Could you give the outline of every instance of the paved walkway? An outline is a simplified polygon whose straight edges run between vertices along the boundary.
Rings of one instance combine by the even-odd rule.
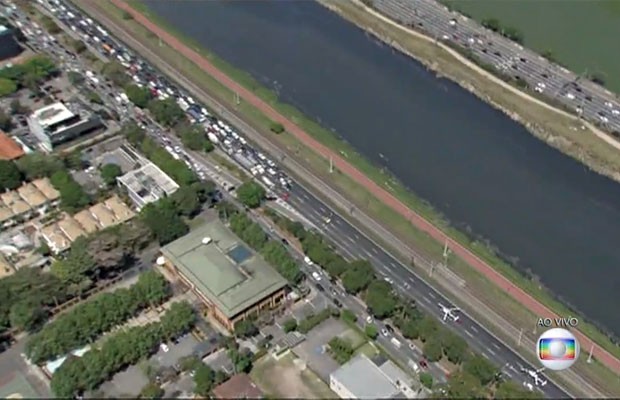
[[[151,21],[145,16],[133,8],[123,0],[111,0],[113,4],[130,14],[135,20],[157,36],[169,46],[175,49],[182,55],[199,66],[214,78],[236,93],[247,102],[251,104],[262,112],[272,120],[281,123],[287,131],[310,148],[327,159],[331,158],[335,167],[372,193],[384,203],[410,221],[419,229],[426,232],[439,242],[447,241],[451,251],[489,279],[538,316],[551,318],[560,317],[514,284],[462,245],[449,237],[441,230],[410,209],[403,203],[366,176],[342,158],[339,153],[333,151],[319,142],[286,118],[255,94],[231,79],[200,54],[188,47],[181,41]],[[576,334],[585,352],[593,346],[593,355],[598,360],[613,370],[620,373],[620,361],[577,330]]]

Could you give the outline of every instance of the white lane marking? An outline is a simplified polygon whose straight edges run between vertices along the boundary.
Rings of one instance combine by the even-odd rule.
[[[342,221],[339,219],[335,219],[334,222],[339,225],[342,225]]]
[[[494,351],[488,348],[486,349],[491,355],[495,356],[496,354]]]
[[[324,207],[320,206],[319,207],[319,208],[322,213],[326,213],[326,211]]]
[[[436,299],[436,296],[431,292],[428,293],[431,298]]]
[[[473,330],[472,331],[476,332],[477,334],[478,332],[478,331],[476,327],[474,326],[469,327]]]
[[[393,268],[398,268],[397,264],[396,264],[393,262],[390,263]]]
[[[347,237],[347,240],[353,244],[357,243],[350,237]]]
[[[378,255],[378,250],[374,247],[371,248],[371,249],[374,254]]]
[[[507,371],[503,371],[503,373],[509,377],[512,377],[512,374],[511,373]]]
[[[301,204],[303,204],[306,202],[303,200],[304,199],[298,198],[295,200]]]
[[[519,372],[514,368],[515,367],[511,365],[509,368],[516,373]]]
[[[307,194],[305,193],[301,193],[301,197],[302,196],[307,200],[309,200],[309,198]]]
[[[423,300],[430,304],[431,304],[431,301],[425,296],[423,296]]]
[[[474,338],[474,335],[470,332],[467,330],[465,330],[465,334],[472,338]]]
[[[490,360],[490,357],[484,352],[480,353],[486,358]]]
[[[496,343],[492,343],[492,346],[497,350],[501,350],[501,349]]]

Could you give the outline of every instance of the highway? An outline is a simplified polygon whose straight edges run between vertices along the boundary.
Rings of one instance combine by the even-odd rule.
[[[450,43],[471,51],[479,60],[496,68],[498,72],[514,77],[519,77],[528,83],[529,87],[547,97],[560,102],[574,113],[598,125],[609,132],[616,132],[620,138],[620,106],[616,96],[604,88],[556,64],[550,62],[535,52],[481,26],[477,22],[449,9],[435,0],[374,0],[373,5],[376,10],[388,17],[446,43]]]
[[[404,295],[415,300],[421,308],[436,316],[441,317],[439,302],[449,307],[452,303],[444,297],[385,250],[374,243],[354,227],[296,182],[292,187],[289,200],[289,204],[296,209],[313,225],[328,236],[348,258],[363,258],[371,261],[379,273],[395,282],[395,287]],[[521,365],[535,369],[512,350],[491,334],[478,323],[462,312],[460,324],[449,324],[449,327],[462,336],[472,347],[503,368],[504,373],[518,382],[523,382],[526,378],[519,373],[517,368]],[[550,381],[547,385],[541,388],[547,397],[554,398],[569,397],[567,393]],[[128,42],[137,50],[143,53],[148,52],[117,29],[115,33]],[[326,218],[331,218],[330,223],[325,223]],[[201,98],[205,97],[202,93],[198,93]]]

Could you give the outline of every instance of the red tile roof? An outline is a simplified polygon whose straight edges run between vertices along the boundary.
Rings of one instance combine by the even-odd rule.
[[[262,392],[250,378],[247,374],[238,374],[233,376],[227,381],[213,389],[213,394],[216,399],[260,399],[264,397]]]
[[[0,159],[5,160],[13,160],[18,158],[24,155],[24,151],[19,144],[5,134],[4,132],[0,131]]]

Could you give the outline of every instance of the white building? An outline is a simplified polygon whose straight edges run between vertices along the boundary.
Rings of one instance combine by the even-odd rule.
[[[150,161],[146,161],[146,163],[136,170],[131,171],[117,179],[120,187],[125,188],[130,198],[138,210],[141,210],[146,204],[154,202],[165,196],[169,196],[177,190],[179,186],[176,182]]]
[[[64,143],[82,135],[93,131],[103,126],[101,121],[97,116],[87,112],[79,113],[75,113],[68,109],[65,104],[58,102],[39,109],[33,112],[28,118],[28,125],[31,132],[39,141],[42,148],[50,153],[55,146]]]
[[[413,378],[409,376],[392,362],[384,359],[375,362],[364,355],[360,354],[339,368],[330,375],[330,389],[342,399],[361,399],[416,398],[417,392],[412,388],[415,382]]]

